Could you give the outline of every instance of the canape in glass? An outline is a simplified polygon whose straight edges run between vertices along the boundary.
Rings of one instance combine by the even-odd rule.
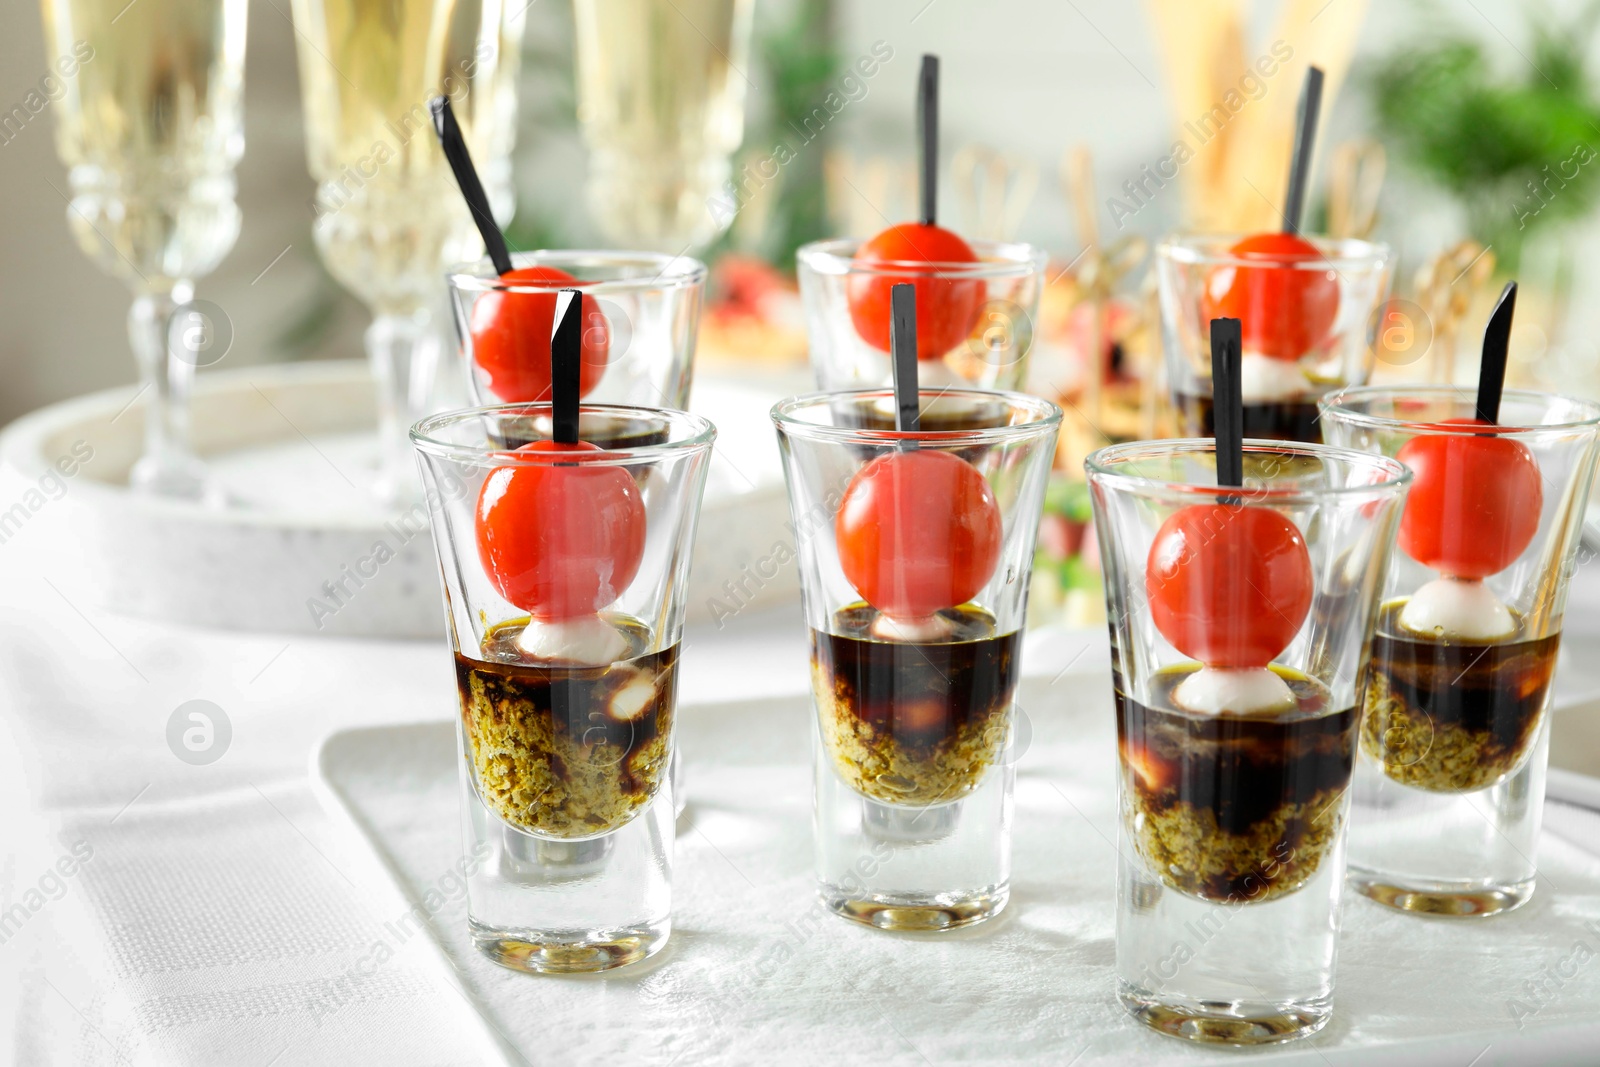
[[[1006,753],[1014,726],[1014,692],[1020,674],[1021,638],[1037,528],[1061,411],[1054,404],[1022,394],[924,389],[920,394],[922,426],[960,425],[911,433],[873,428],[895,402],[890,390],[813,394],[784,401],[772,409],[786,470],[811,650],[814,709],[814,848],[819,891],[826,907],[844,917],[883,929],[944,931],[981,922],[998,913],[1008,901],[1014,768]]]
[[[1025,381],[1045,278],[1047,253],[1028,244],[1006,242],[970,241],[976,262],[865,262],[854,257],[861,242],[849,238],[812,242],[797,251],[797,265],[813,370],[821,390],[848,390],[886,387],[891,383],[886,314],[869,314],[862,304],[864,295],[905,281],[918,285],[920,343],[937,349],[919,353],[919,381],[923,388],[1015,390]]]
[[[1324,446],[1245,441],[1243,487],[1217,486],[1214,444],[1208,439],[1121,444],[1095,452],[1086,461],[1105,573],[1118,734],[1119,854],[1116,943],[1118,994],[1129,1011],[1156,1030],[1202,1041],[1250,1045],[1302,1036],[1323,1027],[1331,1016],[1346,820],[1369,635],[1409,473],[1395,460]]]
[[[1378,615],[1366,691],[1350,845],[1350,881],[1361,892],[1394,908],[1437,915],[1487,916],[1518,907],[1534,892],[1548,750],[1548,711],[1570,577],[1577,562],[1585,506],[1595,471],[1600,409],[1594,402],[1514,389],[1503,392],[1497,425],[1460,425],[1475,414],[1474,398],[1450,386],[1351,389],[1324,401],[1322,427],[1330,443],[1400,458],[1418,470]]]
[[[470,396],[477,403],[489,405],[549,401],[550,344],[557,294],[561,288],[576,286],[584,290],[581,390],[585,402],[687,408],[707,270],[704,264],[690,257],[626,251],[565,250],[516,253],[512,258],[514,269],[532,277],[501,278],[487,259],[454,268],[448,277],[460,354]]]
[[[1387,246],[1358,240],[1305,237],[1321,254],[1288,261],[1232,252],[1240,236],[1178,234],[1159,243],[1156,254],[1165,363],[1180,437],[1202,437],[1214,434],[1209,323],[1218,316],[1238,317],[1243,323],[1242,391],[1245,437],[1320,443],[1322,436],[1316,424],[1319,398],[1332,390],[1365,383],[1372,372],[1377,310],[1387,297],[1394,265]]]
[[[675,812],[671,779],[677,674],[690,552],[715,430],[704,419],[681,412],[611,405],[584,405],[579,413],[580,440],[648,440],[585,450],[550,450],[550,406],[534,404],[451,412],[427,418],[412,429],[443,576],[447,626],[459,692],[462,807],[467,850],[488,857],[468,882],[469,922],[474,943],[492,959],[511,968],[539,972],[599,971],[637,962],[663,948],[671,928],[671,878]]]

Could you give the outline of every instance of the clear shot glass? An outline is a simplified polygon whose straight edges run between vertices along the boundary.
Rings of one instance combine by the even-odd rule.
[[[1242,390],[1245,437],[1317,443],[1323,439],[1317,421],[1319,399],[1327,392],[1366,382],[1372,371],[1378,311],[1388,295],[1394,265],[1387,246],[1351,239],[1307,238],[1320,254],[1292,260],[1232,253],[1241,236],[1177,235],[1160,242],[1156,255],[1165,364],[1180,437],[1208,437],[1214,434],[1209,322],[1219,316],[1241,318],[1243,328]]]
[[[690,257],[633,251],[536,251],[512,256],[515,270],[537,270],[539,275],[510,280],[499,277],[487,259],[458,267],[447,275],[462,366],[473,403],[485,405],[550,401],[550,344],[558,292],[565,287],[578,287],[584,291],[581,390],[583,402],[681,409],[687,408],[707,267]]]
[[[450,412],[423,420],[412,429],[441,566],[447,626],[459,692],[462,808],[466,847],[487,860],[469,882],[469,925],[475,945],[493,960],[512,969],[545,973],[598,971],[628,965],[660,951],[670,934],[675,811],[669,765],[673,754],[677,672],[689,559],[715,430],[706,420],[680,412],[598,404],[580,408],[580,438],[605,438],[625,427],[650,429],[654,444],[579,451],[547,451],[548,444],[507,449],[504,440],[546,442],[549,406],[534,404]]]
[[[890,391],[815,394],[784,400],[773,409],[789,490],[811,652],[814,706],[814,853],[820,896],[831,912],[883,930],[945,931],[981,922],[1002,911],[1008,899],[1014,774],[1009,751],[1031,561],[1061,411],[1048,401],[1012,392],[922,391],[923,425],[942,420],[964,428],[906,433],[868,428],[895,399]]]
[[[1472,419],[1475,399],[1450,386],[1352,389],[1324,401],[1322,427],[1330,443],[1399,458],[1417,469],[1377,622],[1366,689],[1350,843],[1350,881],[1359,892],[1399,910],[1450,916],[1489,916],[1518,907],[1534,892],[1548,753],[1548,709],[1570,577],[1577,563],[1584,510],[1595,471],[1600,407],[1589,401],[1515,390],[1504,392],[1497,425],[1467,427],[1446,420]]]
[[[1214,445],[1207,439],[1117,445],[1092,453],[1086,463],[1105,569],[1118,740],[1119,854],[1116,942],[1118,996],[1136,1018],[1162,1032],[1201,1041],[1245,1045],[1285,1040],[1318,1031],[1331,1017],[1347,811],[1369,634],[1409,475],[1395,460],[1323,446],[1246,440],[1244,487],[1217,487]]]
[[[892,387],[888,339],[887,293],[894,283],[915,282],[918,286],[919,383],[925,388],[1021,389],[1026,376],[1046,273],[1047,253],[1028,244],[972,241],[976,263],[859,263],[853,257],[861,241],[834,238],[805,245],[797,251],[797,271],[805,315],[811,362],[820,390],[854,390]],[[892,417],[878,428],[893,429]]]

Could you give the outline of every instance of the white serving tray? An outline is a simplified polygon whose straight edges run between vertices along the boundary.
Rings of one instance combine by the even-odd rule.
[[[373,454],[374,392],[365,363],[323,362],[252,367],[205,374],[194,390],[195,450],[211,465],[232,502],[227,509],[130,493],[126,477],[141,448],[144,409],[131,387],[108,390],[44,408],[13,423],[0,437],[0,467],[19,486],[38,485],[59,459],[93,450],[50,505],[61,534],[42,547],[51,577],[66,586],[73,599],[137,617],[260,632],[432,638],[443,632],[438,570],[430,535],[410,536],[367,493]],[[782,539],[788,514],[775,438],[766,414],[780,389],[713,379],[697,382],[693,407],[719,425],[688,595],[690,619],[711,616],[708,601]],[[347,595],[332,599],[322,588],[370,555],[381,539],[395,554],[357,589],[346,579]],[[797,595],[792,567],[745,598],[763,606]]]
[[[1107,675],[1098,669],[1024,681],[1019,697],[1032,737],[1019,763],[1012,905],[991,924],[946,936],[884,935],[821,913],[812,894],[807,699],[687,706],[678,719],[690,799],[677,842],[675,931],[666,951],[638,969],[582,978],[533,977],[500,969],[475,953],[466,935],[462,902],[436,910],[432,932],[517,1062],[913,1066],[936,1063],[1169,1064],[1424,1065],[1490,1067],[1531,1064],[1594,1064],[1600,1043],[1600,959],[1591,959],[1519,1030],[1507,1006],[1582,941],[1600,948],[1600,858],[1547,835],[1536,896],[1519,912],[1477,924],[1399,915],[1361,898],[1347,897],[1335,1016],[1326,1031],[1302,1043],[1244,1052],[1196,1046],[1150,1032],[1129,1019],[1113,996],[1114,741]],[[453,725],[433,722],[338,732],[312,758],[312,777],[321,800],[351,830],[351,847],[374,852],[408,899],[420,900],[461,853]]]

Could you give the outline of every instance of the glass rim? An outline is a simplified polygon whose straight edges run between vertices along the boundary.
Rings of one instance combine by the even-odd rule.
[[[805,244],[796,251],[796,264],[825,275],[877,275],[891,277],[950,277],[980,279],[1023,277],[1043,271],[1049,259],[1046,250],[1024,242],[975,240],[967,242],[980,259],[975,262],[883,261],[861,265],[854,260],[854,252],[866,241],[856,238],[830,238]]]
[[[553,461],[572,462],[571,453],[530,453],[512,448],[460,444],[432,436],[442,428],[476,419],[498,417],[534,417],[551,412],[552,404],[546,401],[447,410],[425,417],[412,426],[408,434],[415,450],[426,455],[481,466],[547,466]],[[658,459],[673,454],[710,450],[717,436],[715,425],[702,416],[674,409],[617,404],[580,404],[578,413],[632,420],[656,419],[688,428],[691,434],[677,440],[583,453],[582,463],[587,466],[627,466]]]
[[[580,279],[575,283],[504,283],[487,257],[452,265],[444,274],[451,289],[473,292],[547,293],[574,287],[598,295],[687,288],[704,283],[708,275],[707,265],[694,257],[639,250],[569,249],[540,249],[515,253],[511,256],[514,268],[537,265],[570,265],[580,267],[585,263],[612,265],[636,264],[646,269],[656,268],[655,275],[601,280]]]
[[[1285,262],[1231,254],[1228,249],[1250,234],[1176,232],[1163,237],[1156,245],[1155,256],[1187,265],[1229,266],[1279,270],[1368,270],[1382,267],[1393,259],[1393,250],[1389,245],[1355,238],[1336,238],[1314,235],[1302,235],[1323,253],[1319,258]]]
[[[1409,431],[1415,435],[1458,436],[1469,433],[1473,436],[1518,437],[1565,433],[1600,425],[1600,403],[1563,394],[1526,389],[1504,389],[1501,399],[1550,407],[1559,401],[1590,412],[1588,418],[1533,425],[1504,425],[1475,427],[1375,414],[1352,409],[1346,404],[1371,399],[1418,399],[1445,398],[1470,405],[1476,403],[1473,394],[1452,385],[1369,385],[1344,388],[1319,400],[1319,416],[1369,428]]]
[[[895,392],[887,387],[856,390],[825,390],[791,396],[773,405],[768,414],[779,432],[793,437],[863,444],[881,444],[912,440],[934,444],[984,444],[1027,437],[1059,425],[1062,419],[1061,407],[1048,400],[1027,393],[979,389],[918,388],[919,401],[947,397],[1006,403],[1012,411],[1019,409],[1035,412],[1038,416],[1026,422],[964,429],[905,431],[842,426],[809,421],[799,417],[797,412],[802,408],[845,399],[895,399]]]
[[[1159,492],[1174,496],[1200,498],[1243,498],[1243,503],[1268,500],[1275,505],[1306,504],[1338,497],[1392,493],[1409,485],[1414,477],[1411,469],[1397,459],[1370,452],[1324,444],[1260,439],[1244,439],[1244,452],[1297,455],[1317,459],[1333,459],[1389,473],[1383,481],[1357,485],[1322,487],[1311,489],[1291,488],[1275,489],[1264,485],[1237,487],[1178,482],[1119,471],[1112,464],[1137,458],[1167,455],[1216,453],[1213,438],[1183,438],[1130,442],[1106,446],[1091,452],[1083,462],[1088,479],[1112,483],[1115,487],[1142,492],[1148,495]]]

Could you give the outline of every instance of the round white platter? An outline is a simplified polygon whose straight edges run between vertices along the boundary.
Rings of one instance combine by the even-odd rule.
[[[155,498],[128,490],[127,476],[141,449],[144,408],[131,387],[108,390],[47,407],[17,420],[0,435],[0,462],[8,489],[0,504],[0,541],[16,535],[48,504],[49,537],[36,537],[50,574],[72,598],[135,617],[252,631],[380,637],[436,637],[444,631],[437,562],[422,511],[382,510],[370,496],[375,418],[373,385],[363,362],[321,362],[242,368],[203,375],[194,391],[194,445],[227,492],[227,507]],[[696,382],[692,407],[719,428],[693,559],[688,616],[726,622],[733,613],[794,598],[798,584],[792,566],[752,581],[752,569],[786,537],[789,516],[775,438],[766,412],[790,382],[704,378]]]

